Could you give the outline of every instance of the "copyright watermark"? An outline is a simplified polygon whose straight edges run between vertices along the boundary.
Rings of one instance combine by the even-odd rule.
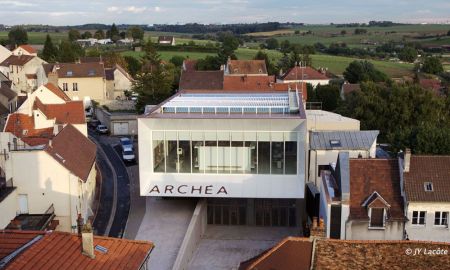
[[[437,249],[418,248],[408,248],[405,250],[405,254],[409,256],[417,256],[422,255],[431,256],[448,255],[449,253],[447,249],[435,248]]]

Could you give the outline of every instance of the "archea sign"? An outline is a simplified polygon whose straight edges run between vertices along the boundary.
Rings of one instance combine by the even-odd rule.
[[[155,185],[150,189],[149,194],[152,195],[185,195],[189,196],[202,195],[228,195],[228,191],[224,186],[204,185],[197,185],[199,186],[191,185],[187,185],[181,184],[183,185]]]

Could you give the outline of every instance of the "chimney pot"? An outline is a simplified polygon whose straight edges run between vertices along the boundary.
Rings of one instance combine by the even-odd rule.
[[[410,168],[411,151],[411,150],[407,148],[405,151],[404,158],[404,172],[409,172]]]

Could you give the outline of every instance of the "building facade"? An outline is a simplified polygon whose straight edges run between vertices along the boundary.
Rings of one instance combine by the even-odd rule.
[[[152,164],[152,166],[140,166],[140,184],[142,196],[174,197],[199,197],[208,198],[208,224],[287,226],[298,226],[303,205],[305,177],[306,129],[305,114],[301,101],[295,93],[198,93],[180,92],[166,102],[154,108],[145,116],[138,118],[140,164]]]

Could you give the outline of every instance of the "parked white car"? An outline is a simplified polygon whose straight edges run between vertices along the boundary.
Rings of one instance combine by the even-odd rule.
[[[129,138],[125,137],[121,138],[120,137],[120,141],[122,149],[123,150],[134,150],[133,143]]]
[[[122,151],[122,157],[125,162],[134,162],[135,160],[135,155],[133,150],[129,149],[126,149]]]

